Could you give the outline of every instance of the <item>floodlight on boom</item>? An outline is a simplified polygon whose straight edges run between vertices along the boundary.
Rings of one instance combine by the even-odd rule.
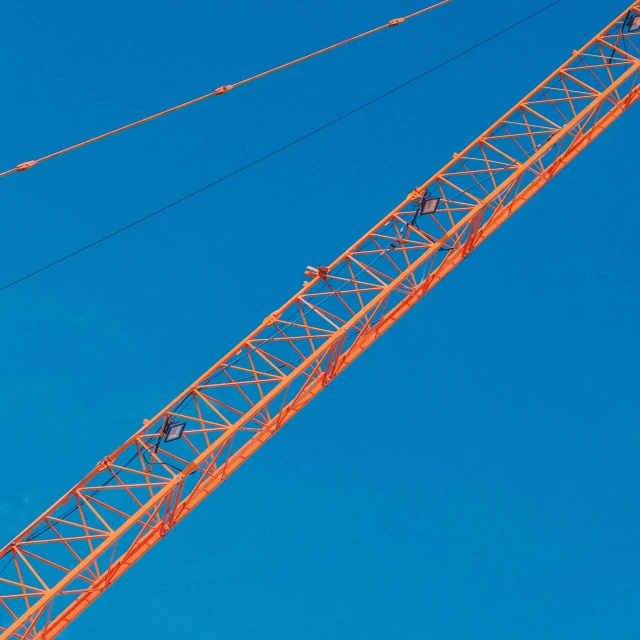
[[[164,441],[167,443],[172,442],[181,438],[186,427],[186,422],[180,422],[172,420],[168,420],[164,428],[164,434],[165,436]]]
[[[433,215],[436,211],[440,202],[440,197],[433,197],[425,194],[422,198],[418,206],[417,212],[419,216],[426,215]]]

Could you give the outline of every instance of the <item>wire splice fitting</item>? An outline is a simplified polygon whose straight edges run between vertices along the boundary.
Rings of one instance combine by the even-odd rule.
[[[213,97],[223,95],[233,89],[257,80],[333,50],[376,33],[385,28],[397,26],[403,22],[411,19],[451,2],[453,0],[441,0],[431,6],[415,12],[409,15],[391,20],[387,23],[336,43],[249,77],[231,84],[222,86],[205,94],[138,120],[57,151],[28,162],[23,163],[7,171],[0,171],[0,178],[16,172],[26,171],[36,164],[55,158],[65,153],[99,141],[168,114]]]
[[[33,167],[36,163],[36,161],[32,160],[33,161],[29,161],[21,163],[16,166],[16,170],[20,172],[25,171]]]

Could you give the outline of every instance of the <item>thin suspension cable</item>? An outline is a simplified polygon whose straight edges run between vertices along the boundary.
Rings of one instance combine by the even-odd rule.
[[[550,4],[532,13],[516,22],[420,74],[327,123],[267,154],[185,196],[110,233],[59,258],[0,287],[0,293],[25,281],[120,234],[142,223],[227,180],[232,177],[241,173],[294,146],[400,90],[412,84],[422,78],[442,68],[545,12],[564,0],[556,0]]]
[[[443,0],[438,3],[403,17],[394,19],[383,25],[317,51],[232,84],[222,86],[211,92],[126,125],[34,160],[20,163],[15,167],[0,173],[0,178],[4,177],[13,173],[25,171],[36,165],[64,154],[91,144],[174,112],[216,96],[224,95],[234,88],[245,85],[308,60],[386,29],[395,27],[406,21],[419,16],[451,2],[453,0]]]

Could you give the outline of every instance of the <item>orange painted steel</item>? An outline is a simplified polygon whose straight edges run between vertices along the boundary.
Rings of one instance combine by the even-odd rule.
[[[0,172],[0,178],[7,176],[14,173],[27,171],[36,165],[117,134],[216,96],[224,95],[233,89],[250,83],[308,60],[386,29],[396,27],[404,22],[424,14],[449,3],[454,0],[441,0],[440,2],[403,17],[393,19],[383,25],[335,44],[232,84],[222,86],[211,92],[121,127],[47,155],[35,160],[20,163],[14,168]]]
[[[640,33],[628,33],[626,17],[640,14],[640,0],[576,53],[568,61],[427,182],[412,191],[402,203],[330,265],[307,269],[309,279],[298,294],[264,320],[258,328],[156,415],[0,552],[0,607],[0,639],[49,640],[58,634],[343,370],[635,102],[640,99]],[[183,428],[181,438],[167,442],[166,434]]]

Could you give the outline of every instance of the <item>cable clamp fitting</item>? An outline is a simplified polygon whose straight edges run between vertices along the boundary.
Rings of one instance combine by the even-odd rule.
[[[326,279],[329,274],[331,270],[328,266],[323,266],[313,267],[308,265],[305,271],[305,275],[311,277],[317,277],[321,279]]]
[[[226,85],[216,89],[213,93],[215,94],[213,95],[222,95],[230,91],[233,87],[232,85]]]
[[[33,167],[36,163],[36,161],[31,160],[33,161],[29,161],[21,163],[16,166],[16,170],[19,171],[25,171]]]
[[[400,17],[402,18],[397,18],[389,21],[388,26],[391,27],[395,27],[399,25],[405,21],[405,17]]]
[[[414,200],[416,200],[422,197],[422,191],[421,191],[416,187],[415,187],[412,192],[407,195],[407,199]]]

